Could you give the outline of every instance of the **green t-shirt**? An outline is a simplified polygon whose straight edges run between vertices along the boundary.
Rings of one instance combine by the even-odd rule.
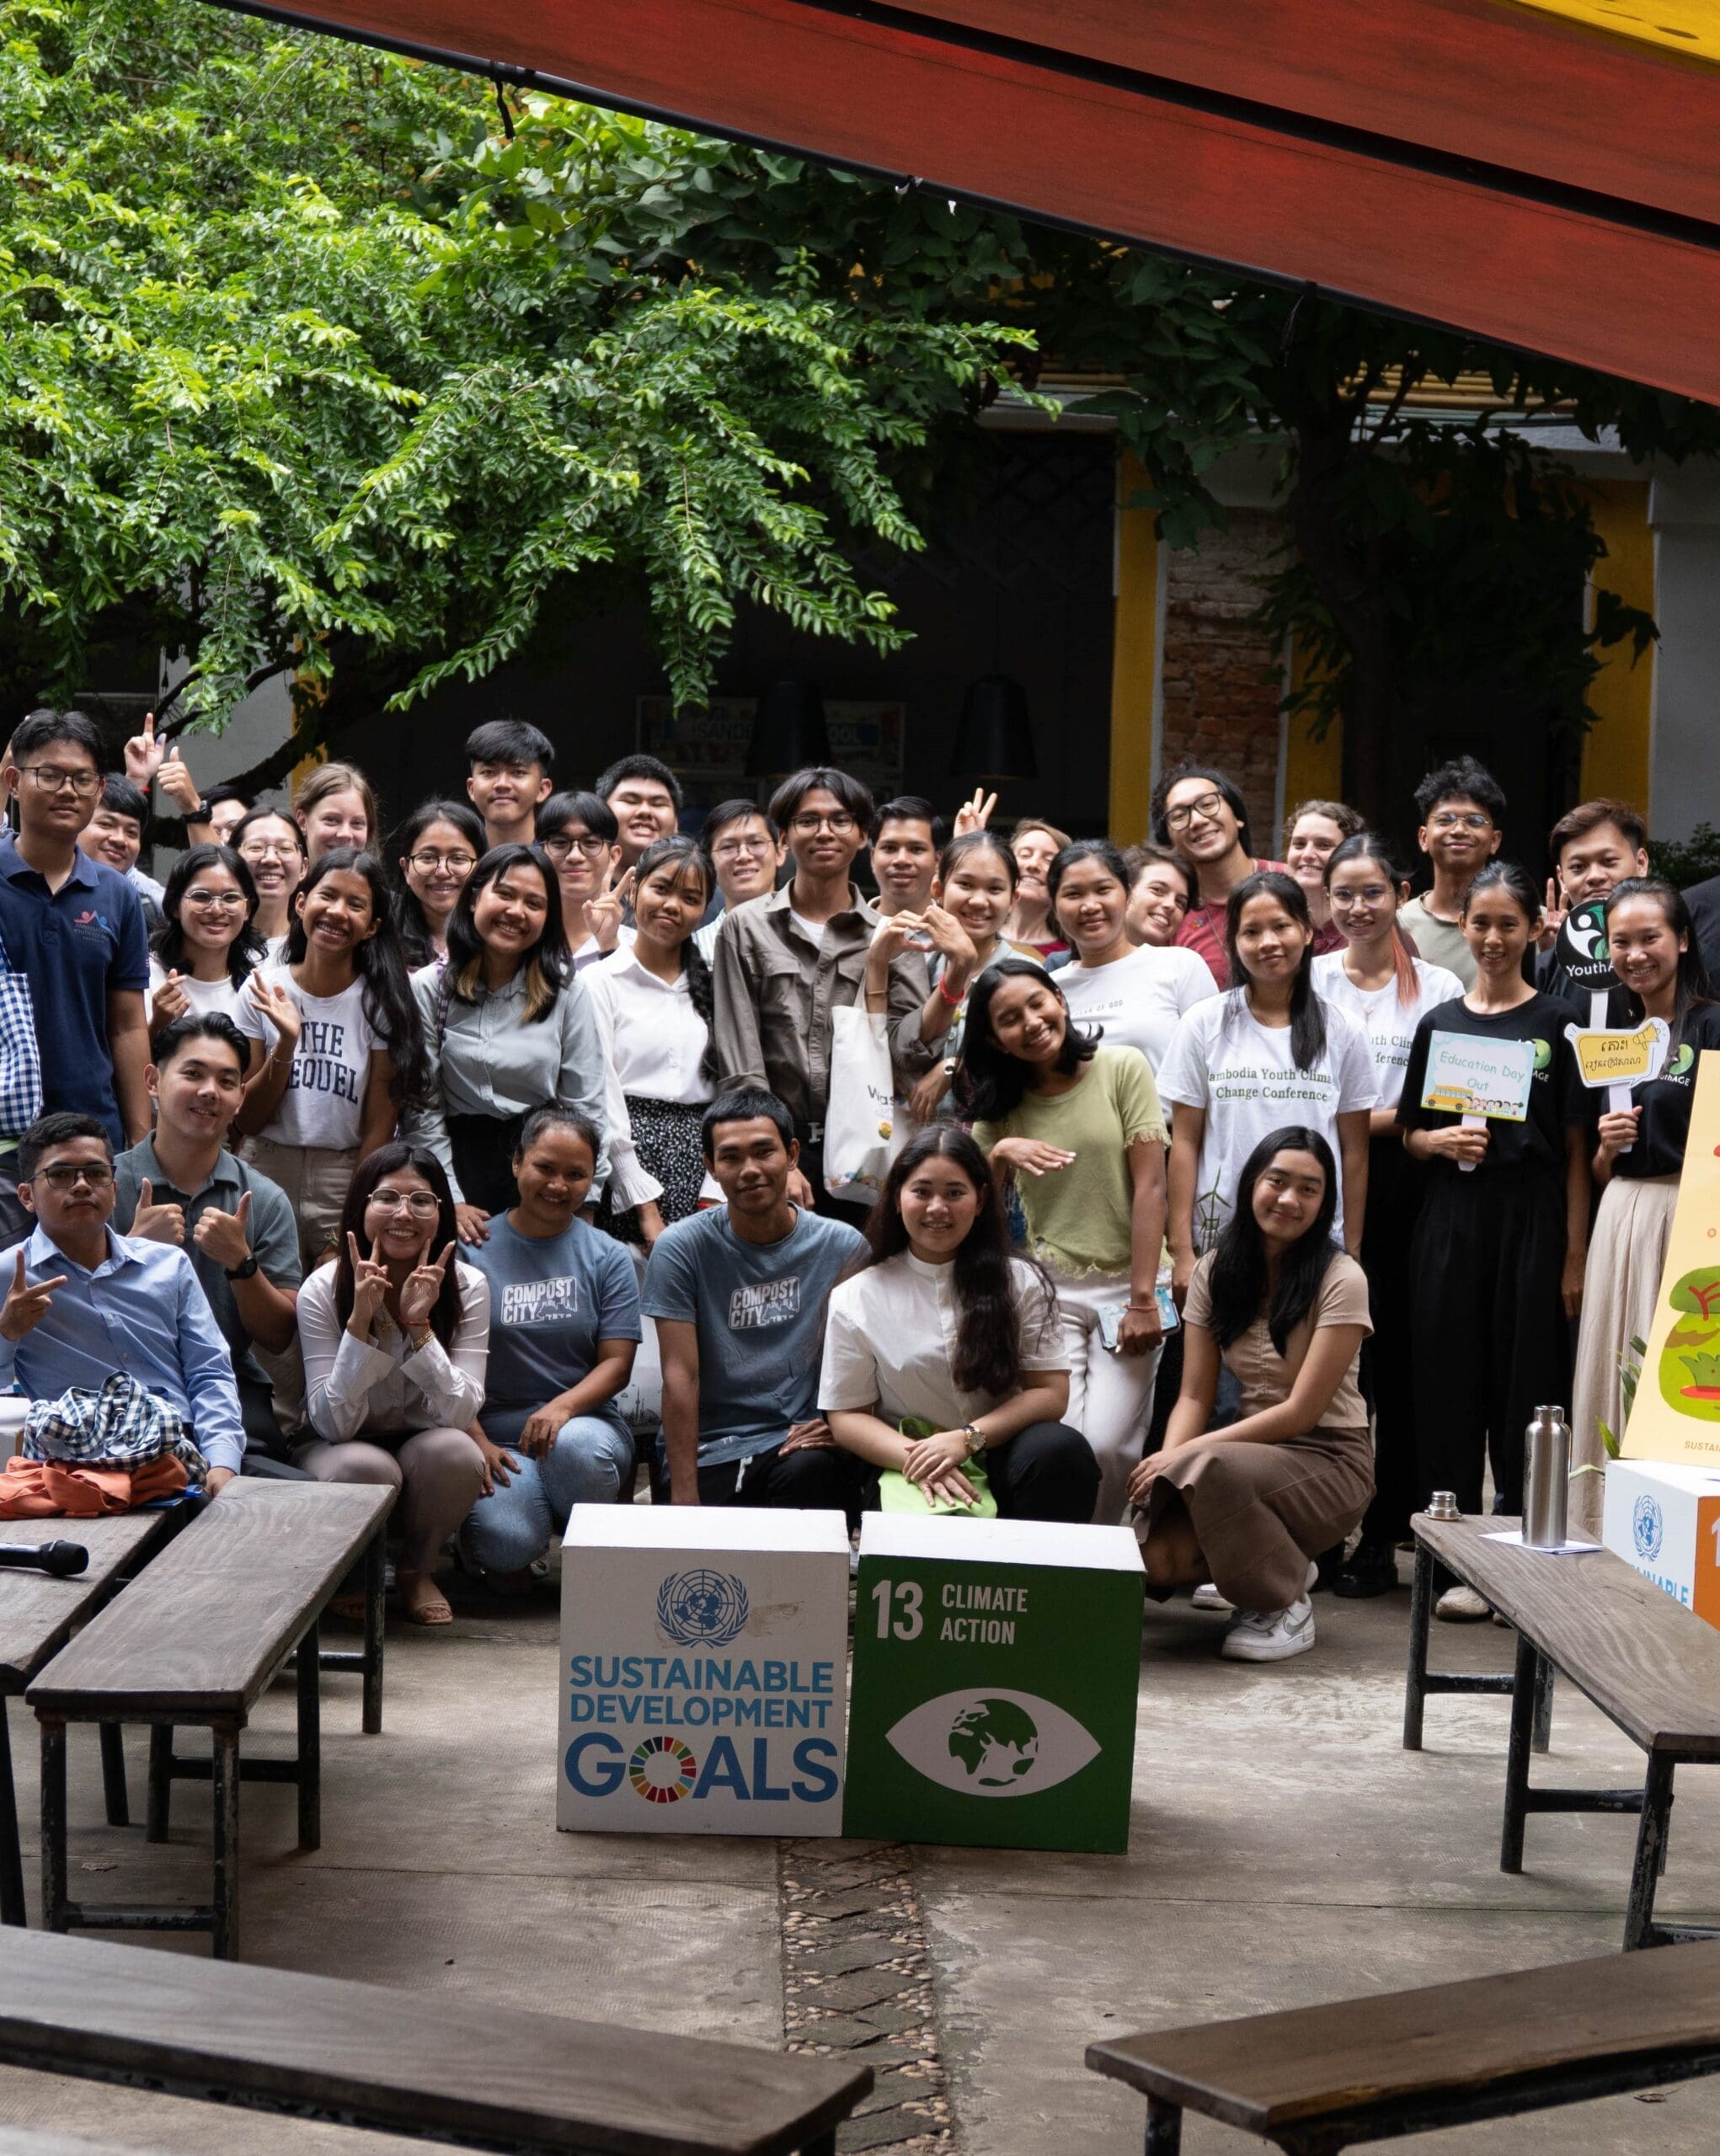
[[[1063,1275],[1127,1273],[1132,1263],[1131,1220],[1133,1191],[1126,1148],[1136,1139],[1169,1142],[1158,1095],[1147,1059],[1135,1048],[1100,1046],[1071,1091],[1052,1096],[1027,1095],[1007,1118],[975,1124],[974,1136],[987,1153],[1006,1137],[1025,1137],[1072,1151],[1077,1156],[1067,1167],[1039,1177],[1021,1174],[1016,1178],[1035,1254]]]

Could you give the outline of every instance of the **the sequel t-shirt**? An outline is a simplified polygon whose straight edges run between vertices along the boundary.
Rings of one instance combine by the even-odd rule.
[[[363,1011],[364,981],[357,979],[337,997],[322,998],[310,995],[295,983],[286,964],[268,964],[259,974],[288,991],[303,1015],[289,1083],[270,1123],[258,1135],[276,1144],[340,1150],[355,1147],[359,1141],[371,1053],[384,1045]],[[242,997],[234,1020],[242,1033],[264,1043],[265,1054],[272,1049],[275,1031],[247,995]]]
[[[465,1256],[489,1280],[491,1293],[490,1347],[486,1383],[486,1406],[503,1409],[537,1408],[580,1381],[596,1365],[599,1341],[641,1339],[638,1288],[633,1258],[621,1244],[583,1220],[576,1219],[558,1236],[537,1238],[522,1235],[505,1215],[491,1218],[488,1241],[470,1249]],[[619,1415],[611,1401],[596,1412],[620,1424]]]
[[[1488,1120],[1489,1145],[1475,1172],[1527,1167],[1563,1171],[1566,1128],[1585,1125],[1587,1114],[1573,1050],[1564,1035],[1567,1026],[1579,1020],[1572,1005],[1537,992],[1508,1012],[1483,1015],[1475,1013],[1461,1000],[1443,1003],[1423,1016],[1412,1043],[1397,1117],[1403,1129],[1436,1129],[1461,1120],[1455,1113],[1422,1107],[1432,1035],[1439,1032],[1493,1041],[1528,1041],[1536,1051],[1526,1120],[1520,1123],[1496,1118]],[[1429,1166],[1441,1175],[1463,1173],[1458,1163],[1435,1158]]]
[[[773,1244],[753,1245],[734,1233],[726,1206],[700,1212],[668,1228],[654,1246],[644,1277],[644,1310],[652,1318],[693,1323],[699,1352],[699,1462],[705,1465],[737,1460],[780,1444],[793,1423],[816,1417],[825,1302],[831,1289],[848,1265],[867,1248],[864,1238],[850,1225],[797,1209],[791,1232]]]

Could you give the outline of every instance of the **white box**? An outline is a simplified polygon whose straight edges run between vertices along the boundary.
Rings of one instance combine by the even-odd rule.
[[[1669,1595],[1720,1630],[1720,1471],[1679,1464],[1624,1459],[1610,1461],[1605,1472],[1603,1539],[1606,1546]]]
[[[843,1514],[834,1511],[576,1504],[564,1538],[557,1824],[563,1830],[817,1836],[841,1833],[845,1763],[849,1538]]]

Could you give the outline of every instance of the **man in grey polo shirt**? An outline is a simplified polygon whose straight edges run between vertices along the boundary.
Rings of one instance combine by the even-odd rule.
[[[284,1464],[286,1446],[273,1410],[271,1385],[254,1351],[283,1354],[296,1339],[296,1292],[302,1278],[296,1227],[290,1202],[278,1186],[238,1159],[222,1142],[242,1097],[248,1045],[226,1016],[190,1014],[173,1022],[156,1034],[147,1081],[156,1113],[154,1133],[115,1159],[115,1231],[184,1247],[232,1354],[247,1441],[246,1467],[254,1470],[262,1457]]]

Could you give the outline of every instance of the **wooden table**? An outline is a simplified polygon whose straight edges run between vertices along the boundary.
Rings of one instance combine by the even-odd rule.
[[[1712,1927],[1658,1925],[1653,1918],[1656,1881],[1664,1865],[1675,1767],[1720,1761],[1720,1634],[1606,1550],[1557,1556],[1493,1538],[1520,1527],[1516,1520],[1485,1515],[1439,1521],[1423,1513],[1413,1519],[1417,1550],[1411,1617],[1404,1737],[1406,1748],[1420,1748],[1424,1699],[1430,1692],[1491,1690],[1509,1693],[1511,1705],[1501,1859],[1503,1871],[1521,1871],[1526,1815],[1531,1812],[1610,1812],[1641,1816],[1623,1943],[1627,1949],[1712,1936]],[[1550,1700],[1550,1671],[1560,1671],[1646,1753],[1647,1766],[1642,1790],[1530,1788],[1528,1772],[1538,1700]],[[1516,1662],[1513,1678],[1463,1678],[1427,1672],[1429,1622],[1436,1561],[1477,1590],[1517,1632]]]
[[[165,1508],[83,1521],[59,1518],[0,1521],[0,1541],[40,1545],[61,1539],[78,1543],[88,1550],[90,1564],[83,1573],[62,1578],[29,1570],[0,1569],[0,1924],[18,1926],[26,1922],[21,1856],[6,1700],[23,1694],[37,1672],[65,1645],[74,1627],[97,1612],[179,1521],[178,1508]],[[129,1817],[119,1724],[104,1721],[100,1727],[104,1790],[110,1822],[125,1825]]]

